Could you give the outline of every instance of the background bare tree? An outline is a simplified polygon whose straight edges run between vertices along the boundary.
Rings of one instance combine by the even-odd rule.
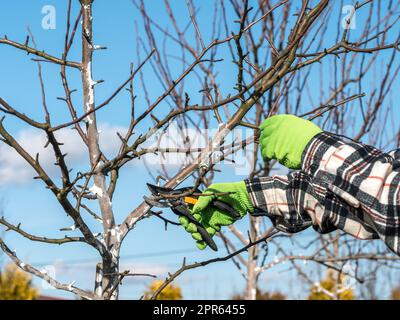
[[[399,127],[397,121],[391,122],[389,132],[385,125],[390,119],[396,119],[390,92],[394,89],[399,68],[396,49],[392,50],[383,63],[377,51],[385,48],[387,39],[392,39],[396,47],[399,39],[394,29],[398,19],[397,11],[399,4],[391,2],[386,5],[371,0],[348,7],[347,17],[337,13],[337,8],[344,8],[343,2],[334,2],[324,13],[324,21],[337,21],[335,26],[329,23],[317,27],[310,41],[303,41],[298,58],[318,58],[307,62],[299,62],[300,66],[311,64],[304,71],[294,73],[270,89],[269,95],[261,98],[258,107],[262,112],[256,113],[253,122],[259,124],[263,117],[262,113],[270,115],[276,112],[292,113],[316,119],[325,130],[352,137],[385,149],[398,146]],[[352,275],[360,283],[366,283],[366,287],[376,282],[377,270],[382,268],[387,272],[398,267],[398,259],[389,253],[385,246],[369,241],[360,243],[339,232],[327,235],[319,235],[306,243],[292,239],[296,244],[295,251],[307,251],[311,254],[295,254],[284,249],[281,239],[272,241],[269,247],[260,248],[255,246],[250,249],[245,259],[239,256],[233,258],[247,283],[245,296],[249,299],[255,299],[257,281],[263,272],[279,264],[290,261],[292,267],[310,286],[314,285],[318,278],[304,274],[304,261],[310,261],[336,270],[340,273],[351,265]],[[276,39],[268,54],[273,58],[275,54],[273,47],[283,48],[285,39],[284,35],[288,24],[276,22],[272,13],[263,22],[263,39]],[[262,162],[257,166],[257,153],[252,160],[254,164],[251,176],[268,175],[275,164],[271,163],[263,168]],[[263,221],[259,218],[250,217],[250,235],[255,237],[262,232]],[[240,243],[246,244],[248,241],[234,225],[230,230]],[[359,98],[356,104],[347,102],[346,97],[357,98],[364,96],[366,92],[370,92],[367,101]],[[261,61],[258,48],[253,45],[249,51],[253,54],[255,61]],[[223,239],[229,251],[236,251],[231,241],[225,235]],[[302,108],[310,104],[322,106],[310,112]],[[294,3],[288,3],[284,15],[288,18]],[[370,73],[377,76],[371,85],[366,82]],[[313,79],[318,79],[319,87],[309,86]],[[275,250],[275,257],[272,262],[266,256]],[[250,39],[256,38],[251,30],[244,36]],[[276,36],[277,32],[274,23],[281,26],[280,37]],[[237,3],[233,2],[240,19],[240,11],[244,15]],[[334,59],[322,59],[326,53],[332,54]],[[327,49],[327,38],[336,44]],[[347,43],[358,47],[348,51]],[[360,17],[368,17],[360,27]],[[372,41],[376,43],[375,49],[367,45]],[[266,106],[272,106],[273,111],[265,112]],[[381,73],[376,69],[381,65]],[[369,262],[360,263],[361,259]],[[301,261],[300,266],[294,261]],[[263,64],[261,70],[267,67]],[[353,27],[358,31],[352,32]],[[266,7],[271,8],[269,2]],[[327,114],[320,114],[321,110]]]
[[[42,92],[43,119],[35,119],[8,103],[7,94],[0,98],[0,112],[18,119],[22,124],[43,132],[47,138],[46,147],[52,149],[58,174],[51,174],[41,165],[40,154],[30,154],[7,129],[7,118],[3,117],[0,123],[1,141],[19,154],[34,170],[48,192],[52,193],[64,211],[73,220],[73,226],[62,231],[80,230],[80,237],[51,238],[33,235],[23,230],[20,224],[1,218],[0,224],[30,240],[56,244],[80,242],[92,247],[98,252],[99,262],[96,267],[96,281],[93,291],[80,289],[72,283],[64,284],[22,260],[0,239],[0,247],[17,265],[59,289],[72,292],[86,299],[117,299],[121,281],[128,276],[152,276],[120,269],[120,249],[125,238],[145,218],[153,217],[161,219],[168,225],[170,221],[144,201],[130,211],[122,221],[116,221],[112,203],[123,167],[133,161],[156,164],[148,167],[149,176],[169,187],[175,187],[183,183],[198,187],[210,185],[219,170],[217,166],[232,161],[245,151],[244,157],[250,164],[249,177],[270,175],[281,169],[273,162],[265,163],[258,157],[258,125],[267,117],[277,113],[291,113],[314,120],[325,129],[386,148],[399,146],[400,130],[390,95],[399,71],[398,50],[398,2],[367,1],[354,3],[345,17],[342,13],[343,1],[280,1],[216,0],[207,8],[211,33],[200,28],[198,16],[202,3],[189,0],[180,2],[179,13],[186,12],[186,20],[179,19],[169,0],[163,2],[169,25],[161,25],[147,8],[144,1],[131,1],[137,17],[136,26],[143,25],[146,34],[136,32],[136,61],[127,72],[127,76],[105,100],[98,102],[98,81],[93,80],[93,55],[105,47],[96,44],[96,31],[93,27],[95,0],[81,0],[80,12],[72,12],[72,0],[68,0],[67,21],[62,57],[53,56],[36,47],[33,34],[29,34],[24,43],[0,37],[0,43],[29,53],[38,67],[38,76]],[[295,262],[308,261],[342,272],[346,261],[372,260],[379,264],[395,264],[397,258],[376,242],[358,242],[337,232],[327,236],[316,235],[310,243],[299,243],[291,237],[278,233],[265,218],[250,217],[246,232],[235,226],[220,235],[228,255],[190,265],[184,261],[181,268],[169,276],[154,294],[153,299],[170,283],[187,270],[231,259],[246,280],[246,299],[255,299],[258,282],[262,273],[286,260],[301,277],[315,283]],[[130,117],[125,132],[119,132],[120,145],[117,153],[108,158],[101,147],[98,124],[102,108],[112,108],[114,99],[126,90],[130,97]],[[44,61],[59,66],[60,82],[65,94],[61,99],[70,113],[70,120],[55,119],[49,110],[41,68]],[[73,170],[57,134],[65,128],[73,128],[85,144],[90,170],[86,172]],[[68,77],[70,72],[80,73],[82,101],[78,101],[69,85]],[[295,241],[307,254],[290,253],[284,245],[284,241]],[[81,57],[78,62],[70,60],[69,53],[74,45],[81,47]],[[87,221],[93,218],[100,222],[103,229],[101,233],[94,233]],[[253,134],[237,139],[231,133],[240,128],[251,130]],[[150,92],[149,87],[157,80],[163,89],[155,98]],[[174,146],[166,145],[163,139],[170,139],[172,127]],[[180,164],[171,169],[167,162],[177,158]],[[136,104],[138,95],[146,102],[145,106]],[[142,125],[149,118],[153,123],[151,128]],[[196,139],[188,132],[197,132]],[[205,142],[199,147],[198,139]]]

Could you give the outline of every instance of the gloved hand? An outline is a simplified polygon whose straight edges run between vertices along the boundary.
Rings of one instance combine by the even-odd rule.
[[[275,115],[265,120],[260,127],[262,131],[260,138],[260,146],[262,155],[265,160],[275,159],[288,168],[293,169],[301,169],[301,160],[304,149],[314,136],[321,132],[321,129],[310,121],[302,119],[293,115]]]
[[[211,201],[217,198],[233,207],[240,215],[241,218],[248,212],[255,212],[245,185],[244,181],[240,182],[228,183],[219,183],[210,185],[203,193],[206,194],[213,194],[230,193],[225,195],[218,195],[200,196],[192,211],[193,216],[203,225],[208,233],[212,236],[220,230],[221,226],[227,226],[233,224],[236,220],[235,218],[211,205]],[[187,232],[191,233],[192,237],[196,240],[196,244],[199,249],[203,250],[207,245],[202,239],[201,235],[197,232],[197,228],[195,224],[189,222],[187,218],[182,216],[178,219]]]

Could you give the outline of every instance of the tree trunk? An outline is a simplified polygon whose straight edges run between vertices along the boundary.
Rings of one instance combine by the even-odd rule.
[[[119,263],[119,250],[121,240],[119,234],[119,230],[115,223],[110,197],[107,189],[105,175],[101,172],[96,172],[93,176],[94,186],[90,189],[97,197],[102,216],[105,246],[110,255],[106,255],[105,252],[100,252],[103,261],[97,265],[96,272],[96,283],[95,290],[99,296],[108,299],[118,299]],[[96,83],[93,79],[92,72],[92,61],[94,48],[93,41],[93,25],[92,6],[93,0],[81,0],[82,8],[82,79],[84,103],[84,109],[85,113],[93,112],[86,116],[86,124],[88,145],[91,168],[94,171],[101,161],[102,154],[100,150],[99,141],[99,134],[97,126],[96,116],[94,111],[95,107],[95,94],[94,87]]]
[[[254,246],[249,249],[248,253],[247,272],[247,276],[246,274],[247,279],[245,293],[245,297],[244,295],[245,300],[256,300],[257,286],[257,272],[258,250],[258,246]],[[250,236],[252,240],[256,239],[259,232],[259,224],[260,218],[250,217]]]

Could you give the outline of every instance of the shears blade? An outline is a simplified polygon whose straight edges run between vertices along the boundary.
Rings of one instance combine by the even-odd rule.
[[[148,197],[144,197],[145,201],[149,204],[156,207],[166,208],[169,207],[176,215],[185,217],[192,223],[196,226],[197,230],[203,239],[206,243],[212,250],[217,251],[218,249],[216,244],[211,236],[200,222],[195,219],[190,210],[187,203],[184,200],[171,198],[171,199],[156,200]],[[179,195],[194,189],[189,187],[174,190],[169,188],[162,187],[147,183],[147,185],[152,195],[156,197],[162,197],[163,194],[168,195]],[[195,191],[200,193],[200,191],[196,189]]]

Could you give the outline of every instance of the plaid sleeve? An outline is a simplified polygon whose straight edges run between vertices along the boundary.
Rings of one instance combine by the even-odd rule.
[[[339,229],[360,239],[370,239],[381,238],[391,250],[400,255],[400,150],[396,150],[390,153],[384,153],[370,146],[355,142],[336,135],[324,132],[316,136],[308,145],[303,155],[303,162],[302,171],[294,172],[286,176],[277,176],[261,178],[246,181],[246,185],[255,208],[263,210],[270,217],[277,228],[287,232],[296,232],[304,229],[311,225],[320,233],[324,233]]]

